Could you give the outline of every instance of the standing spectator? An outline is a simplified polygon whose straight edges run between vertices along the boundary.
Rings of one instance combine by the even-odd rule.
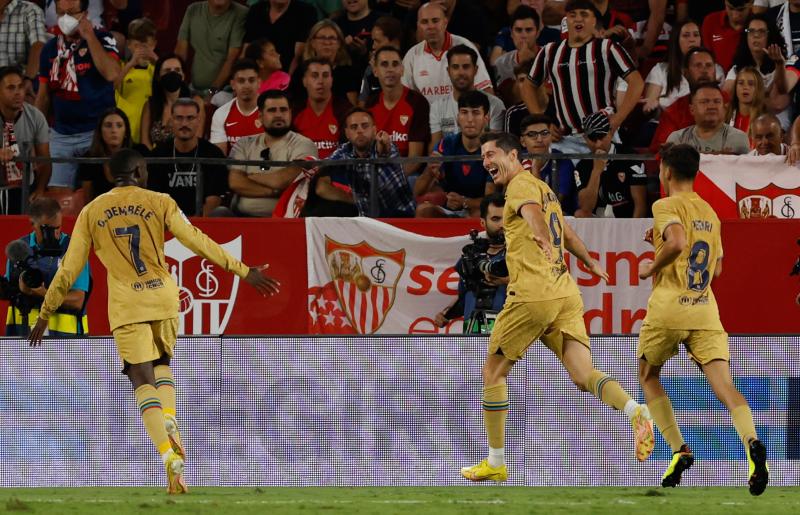
[[[131,147],[131,128],[127,117],[124,111],[117,107],[109,108],[99,119],[94,133],[91,145],[85,157],[109,157],[118,150]],[[116,185],[107,163],[83,163],[79,165],[78,177],[86,203],[109,191]]]
[[[732,65],[726,77],[723,89],[729,96],[733,94],[738,70],[745,67],[752,67],[760,72],[767,92],[772,88],[777,74],[785,74],[785,50],[783,46],[783,41],[776,26],[763,15],[752,15],[745,24],[745,37],[741,38],[734,57]]]
[[[188,85],[185,80],[184,63],[178,56],[172,54],[160,58],[155,65],[151,90],[152,94],[142,109],[140,129],[140,142],[149,149],[172,138],[170,118],[172,110],[172,104],[179,98],[185,98],[192,97],[201,107],[201,117],[197,135],[201,137],[205,121],[205,110],[202,98],[197,95],[192,96]]]
[[[759,71],[752,67],[743,67],[737,74],[734,95],[728,106],[726,118],[732,126],[748,134],[751,121],[767,112],[764,81]]]
[[[367,62],[368,51],[371,47],[371,32],[374,25],[381,14],[370,9],[368,0],[343,0],[340,15],[332,18],[344,34],[346,47],[353,60],[359,75],[363,74]]]
[[[543,46],[551,42],[559,42],[561,39],[561,21],[563,17],[563,10],[557,18],[557,24],[554,26],[549,26],[542,17],[546,4],[545,0],[510,0],[507,4],[509,10],[508,15],[513,18],[518,8],[523,7],[534,9],[540,19],[540,23],[537,27],[537,46]],[[490,64],[494,65],[497,58],[504,53],[514,50],[516,48],[512,36],[512,29],[509,25],[501,29],[495,37],[494,45],[490,55]]]
[[[533,60],[539,52],[537,40],[540,23],[539,15],[534,9],[521,5],[513,14],[511,24],[511,35],[514,45],[514,49],[499,56],[494,63],[495,71],[495,82],[497,86],[498,95],[508,104],[513,103],[511,91],[515,81],[514,68],[522,62]]]
[[[253,60],[258,64],[259,70],[260,85],[258,90],[258,94],[271,89],[275,89],[284,91],[288,89],[291,76],[282,70],[281,57],[273,43],[269,39],[261,38],[249,43],[244,53],[244,58]]]
[[[40,54],[47,39],[44,22],[44,16],[41,8],[31,2],[22,0],[0,0],[0,66],[16,65],[24,68],[25,78],[31,81],[35,78],[38,70]]]
[[[763,114],[754,119],[750,124],[750,133],[753,149],[749,154],[762,156],[771,154],[778,155],[787,155],[788,151],[788,146],[783,142],[784,136],[780,121],[775,115],[769,114]]]
[[[446,136],[440,141],[433,152],[434,156],[458,156],[475,155],[479,159],[474,161],[431,163],[414,185],[415,197],[421,197],[427,201],[419,205],[417,211],[417,217],[474,217],[479,215],[480,202],[484,196],[494,192],[495,186],[480,157],[480,138],[489,123],[489,101],[486,95],[479,91],[470,91],[460,96],[458,102],[458,124],[460,132]]]
[[[243,6],[230,0],[206,0],[195,2],[187,8],[179,32],[178,41],[174,52],[186,62],[191,48],[193,52],[191,85],[195,91],[208,100],[229,81],[231,68],[240,53],[244,37],[244,25],[248,10]]]
[[[374,119],[377,130],[387,132],[402,157],[419,157],[423,155],[430,137],[429,114],[429,104],[421,94],[408,88],[402,84],[403,64],[399,49],[386,46],[376,50],[373,59],[373,65],[380,84],[380,91],[370,97],[366,104]],[[407,176],[416,172],[423,164],[405,164],[404,171]]]
[[[476,90],[475,85],[475,79],[478,69],[477,65],[479,57],[473,49],[465,45],[455,45],[447,51],[447,71],[452,86],[451,93],[443,97],[439,97],[431,103],[430,115],[431,149],[444,137],[459,131],[457,120],[459,111],[458,100],[465,93]],[[501,130],[504,122],[505,106],[499,98],[491,94],[487,94],[490,106],[489,113],[489,130]]]
[[[359,216],[370,216],[371,192],[371,175],[369,167],[374,166],[376,170],[375,176],[377,180],[377,218],[413,217],[415,206],[407,179],[399,164],[391,163],[371,165],[368,160],[382,157],[395,158],[400,157],[397,149],[391,142],[389,134],[384,131],[377,131],[371,113],[363,108],[353,107],[345,118],[345,129],[347,141],[330,156],[332,160],[364,158],[364,164],[326,167],[320,170],[315,186],[315,194],[322,203],[345,204],[354,205]]]
[[[443,58],[448,50],[455,45],[466,45],[477,52],[475,45],[466,38],[450,33],[446,30],[447,20],[445,12],[440,4],[426,3],[419,10],[417,16],[417,27],[425,39],[408,50],[404,58],[404,67],[403,84],[408,87],[423,94],[430,103],[440,98],[447,97],[452,91],[452,85],[447,70],[447,62]],[[478,56],[478,69],[475,79],[475,89],[492,91],[492,85],[484,61]]]
[[[610,6],[618,11],[628,14],[634,22],[636,29],[636,38],[639,43],[637,47],[637,56],[640,61],[648,58],[655,49],[659,53],[664,51],[664,46],[658,42],[663,39],[668,39],[670,27],[674,27],[679,16],[678,10],[680,4],[687,2],[689,0],[610,0]]]
[[[683,143],[691,145],[701,153],[728,154],[746,154],[750,151],[747,135],[743,132],[725,123],[724,103],[722,91],[717,84],[713,83],[702,83],[695,87],[690,95],[690,108],[696,124],[674,132],[667,138],[667,143]]]
[[[311,5],[299,0],[263,0],[250,7],[245,22],[245,42],[249,43],[260,38],[266,38],[272,41],[281,57],[282,68],[291,76],[299,66],[303,59],[303,52],[310,29],[317,20],[316,10]]]
[[[543,113],[545,108],[535,90],[542,87],[548,78],[553,85],[553,100],[560,129],[564,135],[563,139],[553,144],[554,148],[567,152],[572,151],[582,152],[588,149],[581,133],[581,121],[590,114],[614,106],[614,86],[617,79],[624,79],[628,86],[624,98],[610,119],[612,134],[616,131],[638,103],[643,89],[643,81],[628,53],[617,43],[611,39],[597,39],[594,35],[597,23],[596,9],[590,0],[568,0],[565,7],[568,38],[560,43],[550,43],[539,52],[530,73],[532,84],[526,84],[522,89],[522,96],[531,113]]]
[[[235,144],[230,157],[237,160],[271,160],[282,161],[301,160],[318,155],[315,144],[309,139],[291,130],[292,122],[292,115],[288,97],[285,93],[277,90],[270,90],[261,94],[257,100],[262,119],[264,134],[242,138]],[[296,166],[277,167],[230,165],[229,186],[239,197],[233,205],[233,213],[240,216],[267,217],[271,216],[281,194],[296,178],[303,170]]]
[[[64,11],[59,9],[58,0],[39,0],[39,4],[44,3],[45,27],[50,31],[57,34],[57,30],[60,29],[58,25],[58,20]],[[103,22],[102,18],[104,10],[104,0],[89,0],[84,2],[86,6],[85,10],[90,21],[95,28],[99,28],[103,26]]]
[[[591,151],[596,157],[592,159],[578,161],[574,175],[578,196],[578,208],[575,212],[575,217],[590,217],[594,216],[622,218],[641,218],[646,216],[647,209],[646,194],[646,185],[647,179],[642,162],[603,159],[606,155],[634,153],[630,150],[612,143],[611,127],[606,113],[601,111],[588,116],[583,122],[584,136]]]
[[[783,0],[778,2],[767,11],[767,17],[775,23],[784,41],[785,47],[790,55],[800,52],[800,0]],[[756,0],[755,6],[759,4],[759,0]]]
[[[702,38],[704,43],[713,53],[717,61],[727,73],[733,64],[734,56],[745,26],[745,22],[751,14],[753,0],[725,0],[725,10],[709,13],[702,22]]]
[[[211,126],[210,142],[218,147],[226,156],[239,138],[259,134],[263,132],[260,116],[257,105],[258,91],[260,82],[258,65],[254,61],[247,59],[242,59],[233,64],[230,83],[235,95],[233,99],[216,110],[213,115]]]
[[[576,207],[576,195],[574,174],[575,168],[571,160],[566,159],[527,158],[522,160],[522,165],[542,181],[546,182],[557,195],[565,215],[572,215]],[[553,119],[546,115],[534,114],[524,118],[518,128],[521,133],[520,141],[528,154],[561,154],[558,150],[552,149],[552,135],[550,128],[554,123]]]
[[[374,60],[374,54],[376,50],[385,47],[392,47],[400,49],[403,31],[402,23],[393,17],[383,16],[376,20],[371,32],[371,48],[372,56],[370,61]],[[381,89],[379,82],[373,71],[371,61],[367,66],[363,75],[359,97],[359,104],[366,102],[371,95],[379,93]]]
[[[307,102],[296,106],[293,125],[295,131],[310,139],[316,144],[319,159],[326,159],[337,149],[342,138],[341,127],[346,113],[352,106],[348,100],[344,97],[334,95],[332,88],[333,84],[333,75],[330,62],[323,58],[313,58],[304,62],[302,81],[306,91]]]
[[[220,205],[227,190],[228,171],[224,165],[189,163],[149,164],[148,189],[170,194],[184,213],[207,216]],[[200,120],[200,105],[191,98],[180,98],[173,103],[171,120],[173,139],[156,146],[149,155],[153,157],[222,158],[226,157],[219,148],[203,138],[198,137],[198,127]],[[197,178],[202,173],[202,192],[203,204],[199,212],[196,205],[196,190],[201,187]]]
[[[158,57],[154,52],[157,44],[155,23],[146,18],[140,18],[132,21],[128,27],[127,47],[132,57],[126,62],[116,86],[117,93],[116,98],[117,104],[126,114],[130,122],[130,129],[132,138],[135,143],[139,143],[141,134],[140,126],[141,122],[141,114],[147,100],[152,95],[152,86],[155,67]]]
[[[39,76],[40,85],[36,100],[36,107],[47,116],[52,103],[54,122],[50,137],[51,157],[72,157],[84,154],[88,150],[97,120],[101,113],[115,105],[114,84],[121,72],[115,38],[108,32],[95,30],[87,16],[88,0],[57,0],[59,10],[64,13],[58,21],[62,34],[48,41],[42,50],[40,61]],[[55,163],[52,168],[51,186],[75,189],[77,166],[72,163]]]
[[[0,214],[22,214],[22,201],[21,188],[23,177],[23,164],[11,161],[15,157],[24,156],[50,157],[48,123],[42,113],[33,106],[25,102],[25,87],[22,69],[15,66],[0,67],[0,134]],[[49,162],[36,164],[35,171],[35,178],[29,199],[31,201],[43,195],[51,176],[51,166]]]

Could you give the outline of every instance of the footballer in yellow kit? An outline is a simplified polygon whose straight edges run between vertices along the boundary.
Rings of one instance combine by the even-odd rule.
[[[674,454],[662,478],[662,487],[675,487],[680,483],[683,472],[694,464],[694,455],[682,436],[669,399],[660,381],[661,368],[684,344],[690,356],[701,368],[718,399],[726,406],[745,449],[749,464],[748,481],[751,495],[761,495],[769,482],[765,446],[758,438],[750,409],[746,400],[736,388],[730,373],[728,337],[721,324],[718,308],[711,286],[712,280],[721,273],[723,256],[720,221],[710,205],[693,190],[694,179],[699,168],[700,156],[697,150],[688,145],[666,145],[661,151],[660,180],[667,196],[653,203],[654,226],[644,237],[655,246],[655,260],[641,263],[639,275],[642,280],[653,276],[653,290],[648,303],[648,310],[640,331],[638,349],[640,382],[654,421]]]
[[[634,427],[636,458],[643,462],[651,454],[654,444],[652,425],[646,406],[640,405],[614,380],[593,366],[583,315],[583,303],[578,289],[566,266],[563,252],[568,251],[585,264],[593,274],[607,279],[607,275],[596,261],[591,258],[585,245],[565,221],[557,197],[547,185],[524,169],[518,159],[521,148],[519,139],[507,133],[491,133],[483,135],[481,149],[484,166],[498,186],[505,187],[504,225],[506,241],[506,260],[509,272],[506,303],[498,316],[490,339],[486,361],[483,368],[483,412],[489,447],[489,456],[476,465],[462,469],[460,474],[472,481],[503,481],[507,479],[504,451],[505,422],[509,407],[507,377],[515,362],[524,357],[526,350],[538,338],[561,360],[571,379],[580,390],[590,392],[607,405],[625,412]]]
[[[69,247],[44,299],[38,320],[31,333],[31,345],[39,345],[49,317],[61,303],[69,288],[86,262],[91,246],[107,270],[109,323],[124,367],[123,372],[130,378],[144,425],[166,467],[169,493],[183,493],[187,491],[183,478],[185,451],[178,430],[174,379],[169,365],[177,335],[178,287],[168,270],[164,254],[164,233],[169,231],[188,248],[228,271],[238,275],[265,295],[278,293],[278,282],[260,273],[265,267],[251,268],[232,257],[200,230],[191,225],[170,196],[140,188],[147,181],[147,171],[143,156],[132,150],[126,149],[113,154],[109,164],[117,186],[89,203],[78,215]]]

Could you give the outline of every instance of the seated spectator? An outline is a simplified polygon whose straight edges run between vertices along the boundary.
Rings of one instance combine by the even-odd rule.
[[[542,181],[546,182],[557,195],[565,215],[573,215],[576,205],[576,194],[574,173],[575,169],[571,159],[550,159],[529,157],[522,161],[522,165]],[[526,116],[518,127],[521,134],[520,140],[528,154],[560,154],[561,152],[551,148],[552,138],[550,127],[555,121],[547,115],[536,114]]]
[[[326,159],[337,149],[343,136],[340,128],[345,115],[352,106],[346,97],[336,97],[333,92],[333,74],[330,61],[324,58],[318,57],[305,61],[302,68],[303,72],[302,82],[306,92],[306,101],[295,106],[293,110],[295,112],[293,126],[295,131],[312,140],[316,145],[319,158]]]
[[[333,95],[339,97],[345,97],[353,105],[357,103],[361,74],[356,71],[352,65],[352,61],[347,52],[343,35],[336,23],[326,19],[316,23],[310,30],[308,39],[303,51],[303,61],[315,58],[326,59],[331,62],[333,69]],[[291,96],[294,103],[304,102],[306,93],[303,84],[303,68],[298,68],[294,72],[290,86]]]
[[[308,138],[292,131],[292,115],[288,97],[284,92],[277,90],[269,90],[259,95],[258,102],[264,134],[245,137],[238,140],[230,154],[231,158],[237,160],[265,160],[284,161],[303,160],[311,156],[316,158],[318,154],[315,144]],[[232,205],[232,213],[238,216],[270,217],[282,193],[303,170],[298,166],[252,166],[230,165],[229,182],[230,187],[237,196]]]
[[[116,106],[107,110],[99,119],[95,130],[90,148],[85,157],[109,157],[115,152],[123,148],[130,148],[132,144],[131,129],[126,113]],[[115,187],[115,182],[107,163],[81,163],[78,172],[79,183],[83,191],[84,199],[86,203],[103,194]]]
[[[401,42],[403,34],[403,27],[400,21],[392,17],[382,16],[376,20],[371,32],[371,49],[372,57],[364,72],[359,95],[359,104],[365,103],[371,95],[379,93],[381,89],[379,82],[373,71],[372,66],[375,51],[380,48],[387,47],[401,48]]]
[[[234,93],[234,98],[217,109],[212,116],[210,142],[220,148],[224,155],[228,154],[235,143],[241,137],[261,134],[263,130],[261,124],[260,114],[257,106],[258,90],[260,82],[258,65],[254,61],[247,59],[242,59],[233,64],[230,84]]]
[[[540,19],[536,10],[525,6],[520,6],[513,14],[511,22],[511,35],[514,45],[514,49],[499,56],[494,62],[495,74],[495,83],[497,87],[498,94],[506,104],[512,103],[513,96],[511,93],[515,80],[514,68],[522,62],[532,61],[538,53],[539,49],[537,39],[540,23]]]
[[[477,161],[443,162],[430,163],[414,185],[414,194],[423,201],[417,208],[417,217],[478,217],[481,198],[495,191],[495,186],[480,157],[480,137],[489,125],[489,98],[481,91],[471,91],[459,96],[457,122],[461,132],[446,136],[439,141],[433,153],[434,156],[457,156],[474,155],[479,157]]]
[[[29,1],[13,1],[5,0],[0,3],[0,46],[3,50],[0,54],[0,67],[16,65],[23,69],[24,76],[28,82],[33,81],[38,71],[40,54],[48,38],[46,32],[44,21],[44,13],[40,7]]]
[[[185,63],[188,59],[190,48],[193,52],[191,86],[195,92],[209,100],[228,83],[232,65],[240,54],[244,37],[244,25],[247,14],[247,8],[231,0],[207,0],[193,3],[187,8],[180,28],[175,52]]]
[[[269,39],[261,38],[249,43],[244,53],[244,57],[257,63],[259,70],[260,86],[259,84],[258,95],[268,90],[273,89],[285,91],[289,88],[291,76],[282,70],[281,57],[273,43]]]
[[[723,88],[727,95],[733,96],[738,70],[745,67],[752,67],[760,72],[767,92],[772,88],[776,73],[785,73],[784,67],[785,63],[785,50],[783,46],[783,40],[776,26],[763,15],[752,15],[746,23],[745,36],[740,39],[732,65],[727,75]]]
[[[458,132],[457,118],[459,110],[458,99],[465,93],[476,90],[475,85],[475,78],[478,71],[478,54],[471,48],[465,45],[455,45],[447,51],[447,71],[452,86],[451,93],[445,96],[441,96],[431,103],[430,114],[431,148],[435,146],[442,137]],[[490,105],[489,114],[489,130],[501,130],[503,126],[505,109],[503,102],[496,96],[486,93]]]
[[[631,150],[613,143],[610,124],[607,114],[601,111],[588,116],[583,123],[583,131],[587,145],[596,157],[592,159],[579,161],[574,172],[574,178],[577,190],[578,207],[575,212],[575,217],[588,217],[641,218],[647,215],[646,185],[647,179],[642,162],[636,161],[608,160],[603,156],[618,154],[633,154]]]
[[[726,118],[732,126],[748,134],[751,120],[767,112],[764,83],[761,75],[758,70],[752,67],[744,67],[739,70],[736,76],[736,83],[733,97],[728,107]]]
[[[141,136],[140,124],[141,120],[141,114],[147,100],[151,96],[155,64],[158,60],[155,50],[157,44],[156,37],[156,26],[152,21],[146,18],[139,18],[131,22],[128,28],[127,47],[131,57],[125,64],[116,84],[116,104],[125,112],[130,124],[130,135],[134,143],[139,143]]]
[[[257,39],[266,38],[272,42],[281,58],[281,68],[291,76],[303,61],[304,48],[309,35],[309,30],[318,20],[316,10],[311,5],[299,0],[263,0],[251,6],[247,14],[245,25],[245,43],[251,43]]]
[[[753,12],[766,12],[767,18],[774,22],[779,30],[784,41],[784,46],[790,56],[800,51],[800,0],[769,0],[769,10],[755,8],[767,0],[756,0],[754,5]]]
[[[359,216],[374,216],[382,218],[410,217],[414,215],[415,205],[407,179],[400,165],[395,163],[371,165],[367,160],[381,157],[398,158],[399,154],[388,133],[384,131],[377,131],[371,113],[363,108],[355,107],[350,110],[345,119],[345,130],[347,141],[330,156],[331,160],[365,158],[364,164],[326,167],[320,170],[314,188],[314,198],[309,200],[304,216],[327,216],[331,214],[341,214],[348,211]],[[375,201],[378,213],[371,213],[371,167],[375,166],[377,197]]]
[[[750,151],[747,135],[743,132],[725,123],[724,110],[725,103],[721,89],[715,82],[700,84],[694,87],[690,95],[690,109],[695,121],[694,125],[674,132],[667,139],[667,143],[683,143],[691,145],[701,153],[726,154],[746,154]]]
[[[373,66],[379,80],[380,90],[368,99],[365,106],[373,116],[377,131],[387,131],[402,157],[419,157],[424,155],[430,137],[429,114],[429,103],[421,94],[402,85],[403,63],[399,49],[392,47],[381,47],[374,53]],[[424,164],[408,164],[404,166],[404,173],[409,176],[418,171]]]
[[[720,65],[727,73],[733,65],[734,57],[745,27],[745,23],[751,13],[753,0],[725,0],[725,10],[710,13],[704,18],[694,18],[703,20],[701,29],[703,42],[711,51]]]
[[[528,74],[534,61],[526,61],[515,66],[515,82],[512,89],[512,96],[515,100],[514,104],[507,108],[504,117],[504,126],[503,131],[513,134],[520,137],[520,125],[523,119],[529,115],[528,109],[525,103],[522,101],[520,92],[523,85],[527,83],[528,79]],[[549,105],[549,99],[544,88],[536,89],[536,94],[541,96],[539,103],[543,105]],[[552,118],[555,125],[555,119]]]
[[[779,119],[774,115],[767,113],[754,118],[750,124],[750,131],[749,133],[753,149],[749,154],[758,156],[771,155],[787,155],[788,151],[788,146],[783,142],[784,136],[784,132],[781,126]]]
[[[354,62],[355,68],[360,76],[364,71],[368,58],[368,51],[371,46],[371,32],[375,23],[382,14],[371,9],[368,0],[342,0],[342,9],[338,15],[331,18],[338,25],[344,35],[347,50]]]
[[[121,72],[115,38],[108,32],[95,30],[87,17],[88,1],[57,0],[57,6],[64,14],[60,18],[62,34],[48,41],[42,50],[39,71],[39,88],[36,99],[36,106],[46,117],[50,112],[51,104],[54,121],[50,136],[50,152],[52,157],[72,157],[84,154],[88,150],[98,118],[106,109],[115,105],[113,84]],[[73,163],[54,163],[52,169],[51,186],[75,189],[77,176],[77,165]]]
[[[228,189],[228,171],[224,165],[214,164],[192,163],[149,164],[148,189],[169,194],[177,203],[181,211],[189,215],[209,216],[214,209],[221,205],[223,197]],[[158,145],[149,153],[150,157],[225,158],[223,152],[207,140],[198,136],[201,108],[197,102],[190,98],[180,98],[173,103],[170,121],[174,138]],[[199,189],[203,200],[202,206],[196,206],[197,189]],[[202,173],[202,184],[197,180]]]
[[[417,15],[417,27],[424,39],[409,49],[404,58],[404,69],[403,84],[413,90],[420,92],[431,103],[440,98],[445,98],[452,93],[452,84],[447,69],[447,61],[443,59],[445,53],[455,45],[466,45],[477,52],[475,45],[466,38],[450,33],[446,30],[447,20],[444,8],[438,3],[426,3],[419,8]],[[475,89],[482,90],[493,93],[491,81],[482,59],[478,55],[477,70],[474,81]]]
[[[190,97],[201,106],[201,118],[198,127],[198,137],[202,136],[205,123],[205,109],[203,99],[198,95],[192,96],[188,85],[185,81],[184,63],[177,55],[168,55],[160,58],[155,65],[151,90],[152,94],[144,105],[141,115],[140,132],[140,142],[148,148],[151,149],[158,144],[168,141],[172,136],[170,119],[172,110],[172,104],[179,98],[186,98]]]
[[[46,119],[42,113],[32,105],[25,102],[25,84],[22,69],[16,66],[0,66],[0,142],[0,214],[23,214],[22,203],[22,191],[24,163],[11,161],[16,157],[50,157],[49,146],[49,130]],[[31,202],[45,193],[51,174],[51,166],[49,162],[36,164],[29,198]]]
[[[538,46],[543,46],[551,42],[557,42],[561,40],[561,19],[563,16],[563,10],[560,16],[557,16],[557,24],[552,26],[546,25],[542,17],[546,2],[545,0],[511,0],[507,3],[509,17],[513,17],[519,7],[523,7],[534,9],[541,21],[537,26],[537,35],[536,42]],[[517,49],[512,36],[512,26],[506,26],[501,29],[495,37],[489,60],[491,65],[494,66],[497,59],[503,54]]]

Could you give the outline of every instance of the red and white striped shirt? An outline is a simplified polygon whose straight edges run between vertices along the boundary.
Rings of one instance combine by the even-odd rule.
[[[210,140],[212,144],[228,143],[228,155],[238,139],[242,137],[261,134],[263,131],[260,112],[257,107],[251,113],[242,113],[239,108],[238,102],[234,99],[218,108],[213,114],[210,135]]]
[[[581,132],[581,121],[588,115],[610,106],[614,106],[614,88],[617,78],[624,78],[637,69],[634,62],[626,51],[617,43],[609,39],[595,39],[577,48],[571,48],[567,40],[547,44],[538,54],[531,69],[529,77],[536,86],[541,86],[548,78],[553,86],[553,99],[559,124],[563,128],[577,133]]]

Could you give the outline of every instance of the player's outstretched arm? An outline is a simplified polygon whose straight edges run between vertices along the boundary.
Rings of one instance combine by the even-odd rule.
[[[660,250],[655,256],[654,261],[643,261],[640,263],[639,278],[645,279],[654,275],[677,259],[683,251],[687,244],[686,234],[683,226],[678,223],[674,223],[666,227],[663,234],[664,242]]]
[[[250,267],[247,275],[243,280],[252,286],[264,296],[273,295],[279,292],[280,283],[275,279],[266,275],[263,272],[269,267],[268,263],[257,267]]]
[[[585,244],[570,225],[564,220],[564,248],[585,264],[590,272],[596,276],[600,277],[607,282],[609,278],[608,274],[601,266],[598,261],[592,258]]]

